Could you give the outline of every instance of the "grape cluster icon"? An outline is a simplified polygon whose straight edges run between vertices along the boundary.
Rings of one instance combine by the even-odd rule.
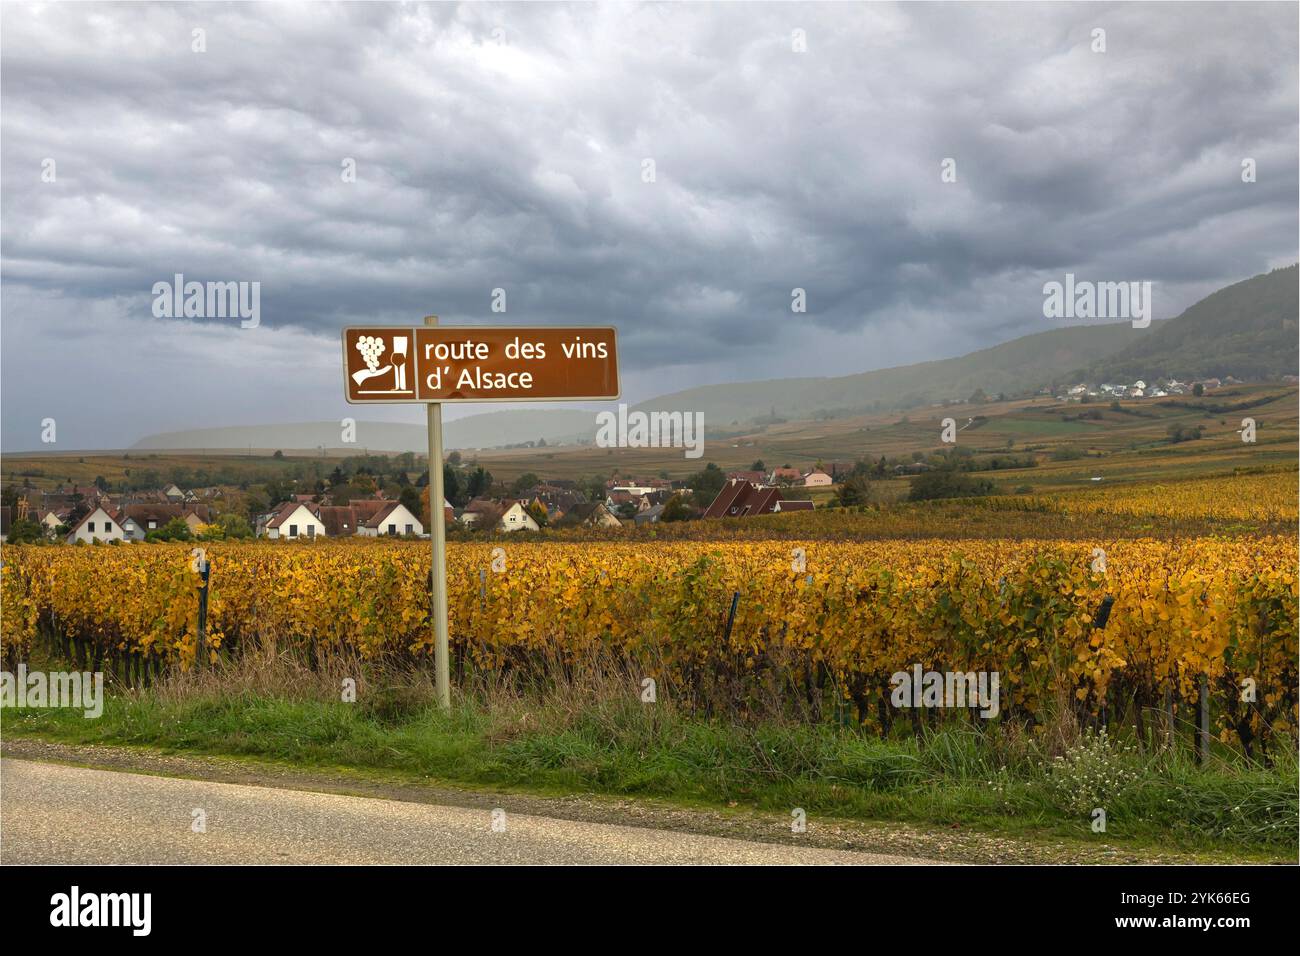
[[[384,342],[380,337],[363,335],[357,341],[355,347],[361,353],[369,370],[373,372],[379,368],[379,360],[386,347]]]

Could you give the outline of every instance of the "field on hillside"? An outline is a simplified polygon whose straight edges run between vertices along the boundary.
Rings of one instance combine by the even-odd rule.
[[[1028,483],[1038,490],[1073,487],[1099,475],[1115,480],[1181,477],[1219,473],[1237,468],[1295,464],[1298,449],[1297,389],[1260,384],[1221,389],[1208,396],[1121,401],[1116,412],[1108,402],[1064,403],[1049,398],[921,408],[912,411],[776,424],[711,439],[720,430],[731,433],[737,428],[706,422],[703,457],[688,460],[681,449],[604,449],[588,446],[463,451],[462,458],[483,463],[498,480],[510,481],[530,471],[549,479],[578,479],[615,473],[686,478],[711,461],[727,470],[746,469],[758,458],[768,466],[810,467],[818,461],[847,463],[930,452],[945,447],[940,440],[941,420],[952,416],[959,428],[957,446],[978,454],[1035,453],[1042,458],[1036,468],[1001,471],[994,477],[1009,489]],[[100,475],[113,484],[152,470],[166,483],[176,474],[219,474],[240,482],[329,473],[343,458],[363,452],[331,449],[322,454],[242,455],[186,451],[35,453],[6,454],[0,462],[0,476],[5,484],[27,481],[43,491],[68,483],[87,485]],[[1201,426],[1204,438],[1171,444],[1167,432],[1172,425]],[[1248,415],[1258,422],[1257,442],[1247,446],[1240,440],[1241,419]],[[424,471],[422,448],[413,453],[416,471]],[[1079,454],[1074,460],[1052,460],[1053,453]]]
[[[1046,459],[1054,452],[1078,453],[1081,458],[1065,461],[1042,460],[1036,468],[998,473],[995,477],[1010,488],[1022,483],[1064,488],[1102,474],[1113,479],[1148,476],[1167,479],[1245,467],[1296,463],[1300,425],[1295,387],[1261,385],[1226,388],[1205,396],[1121,401],[1116,412],[1109,402],[1059,402],[1052,398],[920,408],[907,412],[774,424],[713,441],[714,425],[706,421],[703,458],[686,460],[681,449],[612,449],[563,447],[543,449],[484,449],[472,455],[506,481],[530,471],[552,477],[575,478],[619,470],[625,474],[660,474],[683,479],[711,460],[726,470],[746,469],[758,458],[769,467],[787,464],[807,468],[819,461],[849,463],[861,459],[893,458],[941,450],[942,419],[952,417],[959,429],[956,446],[981,454],[1038,452]],[[1169,442],[1169,427],[1203,428],[1203,439],[1175,444]],[[1241,418],[1251,416],[1258,423],[1257,442],[1246,446],[1240,439]]]

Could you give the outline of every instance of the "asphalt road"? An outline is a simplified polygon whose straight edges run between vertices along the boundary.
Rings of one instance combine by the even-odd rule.
[[[494,825],[492,811],[97,770],[6,758],[0,762],[0,864],[143,864],[158,863],[275,864],[902,864],[931,862],[901,857],[745,841],[661,830],[508,813]],[[201,810],[205,832],[194,832]]]

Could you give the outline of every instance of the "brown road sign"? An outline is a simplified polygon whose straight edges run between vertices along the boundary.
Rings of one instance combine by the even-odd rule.
[[[426,326],[422,327],[351,327],[343,330],[345,393],[348,403],[392,403],[590,400],[618,399],[620,393],[615,329],[607,327],[544,327]]]

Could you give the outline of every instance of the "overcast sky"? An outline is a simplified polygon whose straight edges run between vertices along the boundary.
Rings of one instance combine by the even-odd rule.
[[[968,352],[1054,325],[1042,316],[1043,282],[1064,277],[1154,281],[1156,317],[1172,316],[1210,290],[1297,259],[1297,7],[1293,4],[776,4],[746,5],[4,4],[1,67],[3,448],[40,448],[40,419],[56,418],[59,448],[123,447],[152,432],[195,427],[335,419],[344,415],[338,330],[346,324],[416,324],[430,311],[447,323],[617,324],[626,398],[633,401],[692,385],[768,377],[847,373]],[[154,318],[152,285],[178,273],[188,280],[261,282],[261,323]],[[358,417],[421,421],[419,408],[374,408]],[[792,288],[807,289],[808,313],[791,314]],[[492,289],[506,289],[507,315],[491,313]],[[1241,161],[1256,160],[1257,183],[1241,182]],[[957,183],[940,182],[943,159],[955,159]],[[1092,52],[1094,28],[1105,29],[1106,52]],[[807,52],[794,51],[794,30],[805,31]],[[346,158],[355,159],[355,183],[341,175]],[[654,182],[643,182],[644,159],[654,160]]]

